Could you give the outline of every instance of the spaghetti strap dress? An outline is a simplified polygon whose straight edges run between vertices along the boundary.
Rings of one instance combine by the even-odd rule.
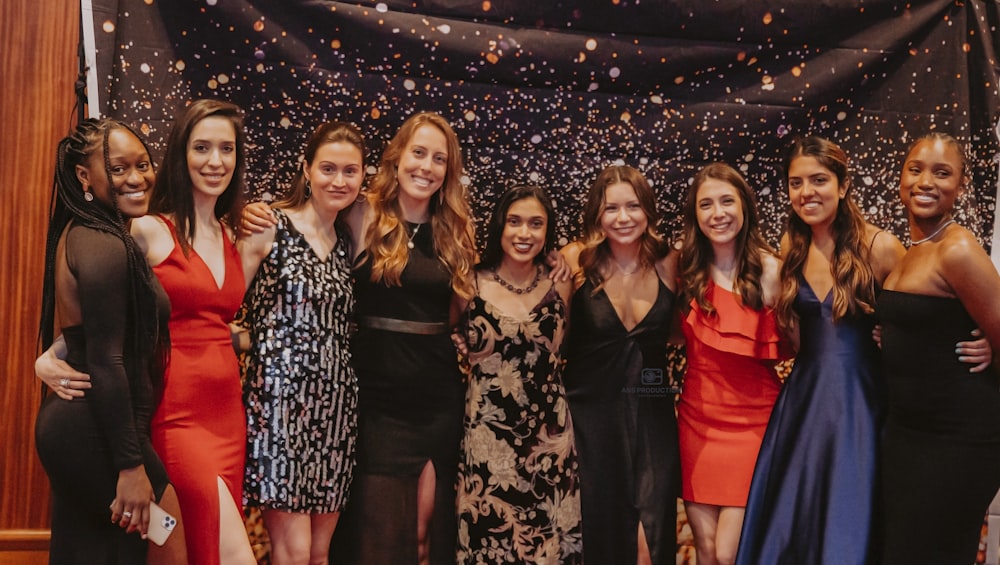
[[[152,421],[152,440],[165,465],[177,493],[184,522],[189,562],[198,565],[214,565],[219,563],[220,508],[218,478],[222,478],[237,508],[241,510],[246,440],[246,416],[242,401],[239,367],[228,324],[232,321],[241,303],[245,286],[240,259],[235,246],[223,232],[225,263],[224,281],[220,289],[211,271],[193,248],[186,257],[174,234],[174,247],[167,258],[152,268],[170,298],[171,310],[169,324],[171,340],[170,358],[164,378],[163,396]],[[173,223],[161,217],[175,235]]]
[[[466,331],[471,372],[467,394],[463,454],[459,464],[458,495],[458,563],[473,565],[479,563],[582,564],[579,485],[573,430],[561,377],[561,352],[566,320],[566,306],[553,285],[524,320],[510,316],[477,294],[469,304]]]
[[[331,548],[331,562],[370,565],[408,565],[417,563],[417,481],[427,462],[432,464],[435,476],[434,511],[429,525],[430,563],[454,565],[456,557],[457,522],[455,509],[457,468],[463,429],[464,385],[448,323],[452,292],[450,274],[434,252],[432,224],[408,224],[413,244],[399,287],[371,281],[371,262],[361,255],[354,272],[358,330],[352,341],[352,354],[359,385],[359,433],[356,471],[350,500],[338,524]]]
[[[349,345],[354,304],[347,237],[338,233],[337,242],[327,257],[321,259],[281,209],[273,210],[277,220],[274,246],[261,263],[245,297],[243,323],[250,333],[251,345],[243,360],[244,386],[248,434],[245,486],[248,505],[301,513],[330,513],[340,511],[346,503],[353,474],[357,433],[357,382],[351,360]]]
[[[710,282],[706,291],[708,300],[716,310],[715,315],[706,315],[693,300],[690,309],[681,322],[686,341],[687,369],[678,409],[678,419],[682,472],[682,495],[685,501],[725,507],[745,507],[754,467],[771,411],[780,390],[780,383],[774,368],[776,361],[787,357],[772,309],[755,310],[744,306],[735,294]]]
[[[636,563],[638,530],[641,521],[654,565],[674,564],[676,559],[676,517],[679,470],[675,393],[667,374],[667,346],[676,295],[660,281],[655,301],[645,317],[633,329],[626,329],[603,289],[596,291],[589,280],[575,292],[572,303],[565,383],[580,464],[584,559],[588,565]]]
[[[878,310],[882,330],[882,354],[889,395],[889,407],[882,449],[882,473],[885,541],[880,563],[886,565],[917,563],[946,565],[975,562],[986,511],[1000,485],[1000,380],[994,366],[981,373],[971,373],[954,352],[955,343],[966,340],[976,325],[958,299],[885,290],[880,295]]]
[[[65,243],[67,265],[77,281],[82,324],[62,329],[67,349],[66,362],[76,370],[90,374],[92,387],[83,397],[65,400],[50,392],[44,400],[35,423],[36,450],[52,486],[52,517],[49,562],[70,565],[128,565],[145,562],[148,543],[136,533],[130,534],[111,521],[110,503],[115,499],[119,471],[143,465],[158,500],[168,484],[165,470],[149,439],[149,424],[155,405],[155,392],[148,368],[149,359],[141,359],[127,344],[131,290],[125,245],[119,237],[92,228],[74,225],[67,232]],[[153,280],[160,320],[167,320],[170,305],[163,289]],[[139,312],[145,316],[156,312]]]
[[[741,565],[862,565],[873,562],[879,545],[876,533],[879,494],[877,464],[881,433],[886,410],[885,385],[879,351],[871,335],[875,320],[871,314],[833,319],[833,290],[821,300],[801,275],[793,307],[799,318],[800,346],[793,368],[775,404],[756,462],[736,562]]]

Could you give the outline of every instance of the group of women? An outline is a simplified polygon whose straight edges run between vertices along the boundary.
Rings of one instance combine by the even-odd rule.
[[[555,254],[555,218],[550,198],[539,186],[515,186],[496,203],[478,261],[458,138],[446,120],[431,112],[409,116],[382,153],[380,167],[363,194],[365,144],[356,127],[336,121],[321,125],[306,144],[302,165],[283,201],[248,206],[241,219],[245,141],[239,109],[227,102],[192,102],[171,131],[158,179],[142,139],[118,122],[86,120],[60,145],[48,242],[38,375],[56,392],[44,401],[36,429],[38,450],[53,486],[52,562],[162,562],[245,563],[254,561],[239,511],[243,502],[262,508],[276,563],[455,563],[674,563],[676,550],[676,498],[683,497],[700,563],[952,563],[973,560],[984,510],[1000,484],[1000,391],[989,357],[1000,348],[1000,277],[974,237],[950,217],[969,175],[961,148],[952,138],[936,134],[916,141],[905,159],[899,191],[910,217],[912,249],[865,221],[850,197],[847,157],[834,143],[812,136],[794,142],[785,161],[791,211],[779,258],[762,237],[751,187],[735,169],[716,162],[697,173],[685,197],[682,240],[672,247],[658,234],[654,192],[638,170],[618,165],[600,172],[586,199],[582,237]],[[684,342],[689,363],[678,405],[667,371],[667,344]],[[144,543],[154,501],[178,520],[163,546]],[[795,354],[796,366],[783,387],[774,365]],[[245,333],[231,333],[236,314]],[[963,342],[975,330],[986,339]]]

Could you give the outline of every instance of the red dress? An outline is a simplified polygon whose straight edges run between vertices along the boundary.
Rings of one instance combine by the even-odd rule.
[[[186,258],[174,235],[174,247],[168,257],[152,268],[170,298],[171,310],[169,325],[171,344],[170,359],[164,378],[163,396],[151,424],[152,441],[177,492],[185,528],[189,564],[219,564],[220,511],[217,477],[223,478],[238,508],[242,508],[242,485],[245,462],[246,418],[242,402],[239,366],[228,327],[241,303],[245,287],[241,264],[235,245],[225,236],[225,278],[220,290],[211,272],[193,248]],[[167,222],[173,234],[173,225]]]
[[[758,452],[780,385],[774,367],[776,361],[787,356],[781,341],[776,319],[771,309],[754,310],[741,304],[736,295],[710,282],[706,291],[708,300],[716,308],[716,315],[706,316],[695,302],[681,324],[685,335],[688,365],[678,409],[678,421],[682,475],[682,495],[684,500],[711,505],[735,507],[745,507]]]

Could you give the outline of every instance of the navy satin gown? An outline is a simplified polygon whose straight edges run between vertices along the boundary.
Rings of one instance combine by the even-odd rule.
[[[873,529],[876,520],[878,451],[885,410],[885,387],[878,350],[870,335],[875,321],[871,315],[832,321],[832,291],[821,301],[800,276],[800,288],[793,307],[800,317],[800,346],[795,365],[773,409],[754,472],[736,563],[740,565],[820,564],[861,565],[870,561],[871,553],[878,550]]]

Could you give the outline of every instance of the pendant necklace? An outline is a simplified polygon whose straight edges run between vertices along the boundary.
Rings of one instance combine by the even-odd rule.
[[[412,250],[415,246],[414,239],[419,231],[423,224],[414,224],[413,232],[409,233],[409,238],[407,243],[407,247]]]
[[[916,241],[911,241],[911,245],[914,246],[924,243],[932,239],[940,233],[949,225],[955,222],[955,219],[951,219],[939,226],[933,233],[928,236]]]
[[[537,287],[540,281],[542,272],[541,267],[537,267],[534,279],[527,287],[522,288],[516,287],[499,276],[497,268],[493,270],[493,277],[495,281],[510,291],[519,295],[529,293]]]

